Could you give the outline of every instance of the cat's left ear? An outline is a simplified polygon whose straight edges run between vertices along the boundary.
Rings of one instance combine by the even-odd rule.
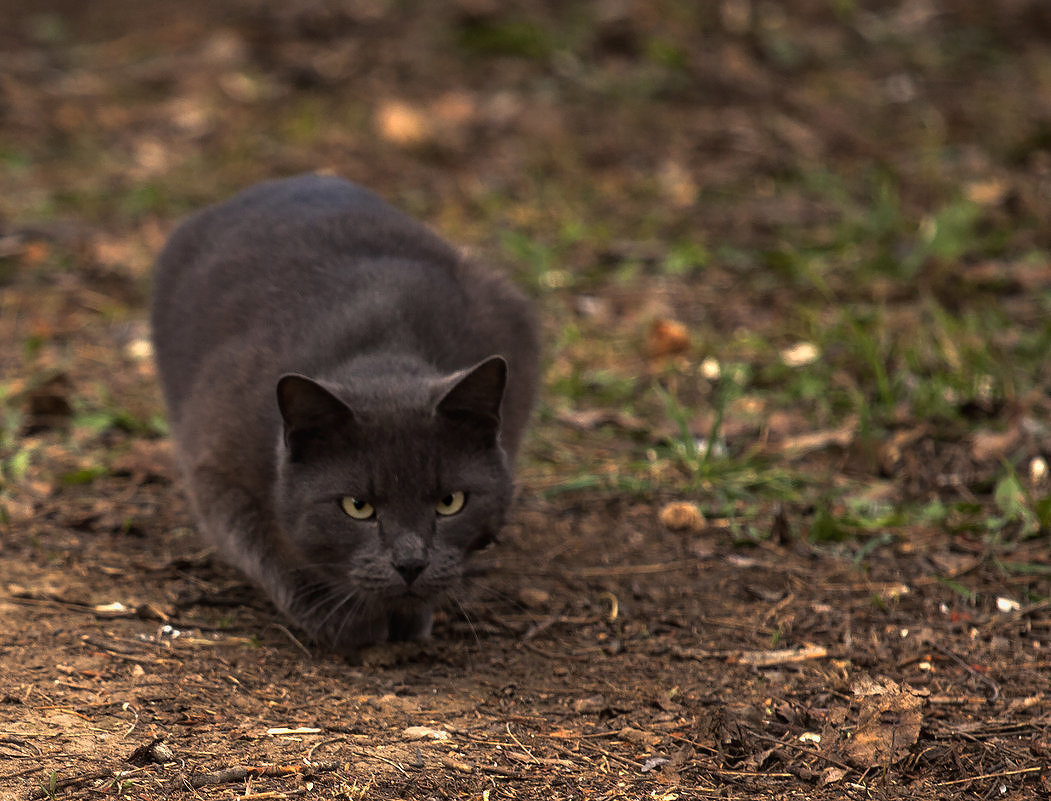
[[[343,402],[322,385],[310,378],[295,374],[286,374],[279,379],[277,386],[277,398],[284,424],[284,439],[294,461],[300,459],[311,443],[330,435],[333,430],[344,425],[353,419],[352,412]]]
[[[500,424],[500,409],[507,378],[507,363],[501,356],[492,356],[476,365],[453,375],[448,388],[437,404],[437,411],[447,417],[478,427],[495,434]]]

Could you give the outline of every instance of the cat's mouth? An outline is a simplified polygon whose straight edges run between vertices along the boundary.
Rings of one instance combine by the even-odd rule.
[[[411,604],[425,602],[431,597],[417,589],[410,586],[405,588],[395,595],[391,600],[395,602],[403,601]]]

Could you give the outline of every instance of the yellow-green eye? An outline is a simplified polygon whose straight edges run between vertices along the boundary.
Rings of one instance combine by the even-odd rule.
[[[367,520],[373,517],[375,513],[374,507],[367,502],[353,497],[348,496],[343,498],[340,503],[341,507],[346,514],[352,518],[358,520]]]
[[[461,491],[457,491],[448,494],[436,503],[436,510],[439,515],[448,516],[458,513],[464,506],[466,498],[465,493]]]

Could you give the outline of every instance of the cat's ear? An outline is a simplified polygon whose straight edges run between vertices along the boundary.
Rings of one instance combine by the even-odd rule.
[[[439,413],[493,434],[498,430],[500,419],[500,409],[507,378],[507,363],[501,356],[492,356],[476,365],[453,375],[449,380],[448,387],[436,406]]]
[[[313,442],[332,433],[333,429],[344,426],[354,418],[350,409],[340,400],[318,382],[299,374],[286,374],[279,379],[277,386],[277,399],[284,424],[284,440],[294,461],[301,458],[306,448]]]

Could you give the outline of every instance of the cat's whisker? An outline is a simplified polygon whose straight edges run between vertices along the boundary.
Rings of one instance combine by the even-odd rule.
[[[320,612],[335,601],[338,597],[335,589],[326,584],[315,586],[312,591],[301,595],[301,603],[312,602],[302,610],[301,614],[304,618],[313,620]],[[319,621],[314,624],[320,630],[334,611],[331,607],[329,613]]]
[[[450,595],[451,599],[458,609],[462,617],[468,625],[476,644],[481,648],[482,642],[471,615],[461,601],[459,597],[455,595]]]
[[[344,628],[351,619],[360,619],[365,608],[365,603],[360,597],[356,597],[353,593],[348,593],[342,602],[333,609],[333,612],[349,600],[352,601],[336,630],[333,638],[335,642],[341,641]]]

